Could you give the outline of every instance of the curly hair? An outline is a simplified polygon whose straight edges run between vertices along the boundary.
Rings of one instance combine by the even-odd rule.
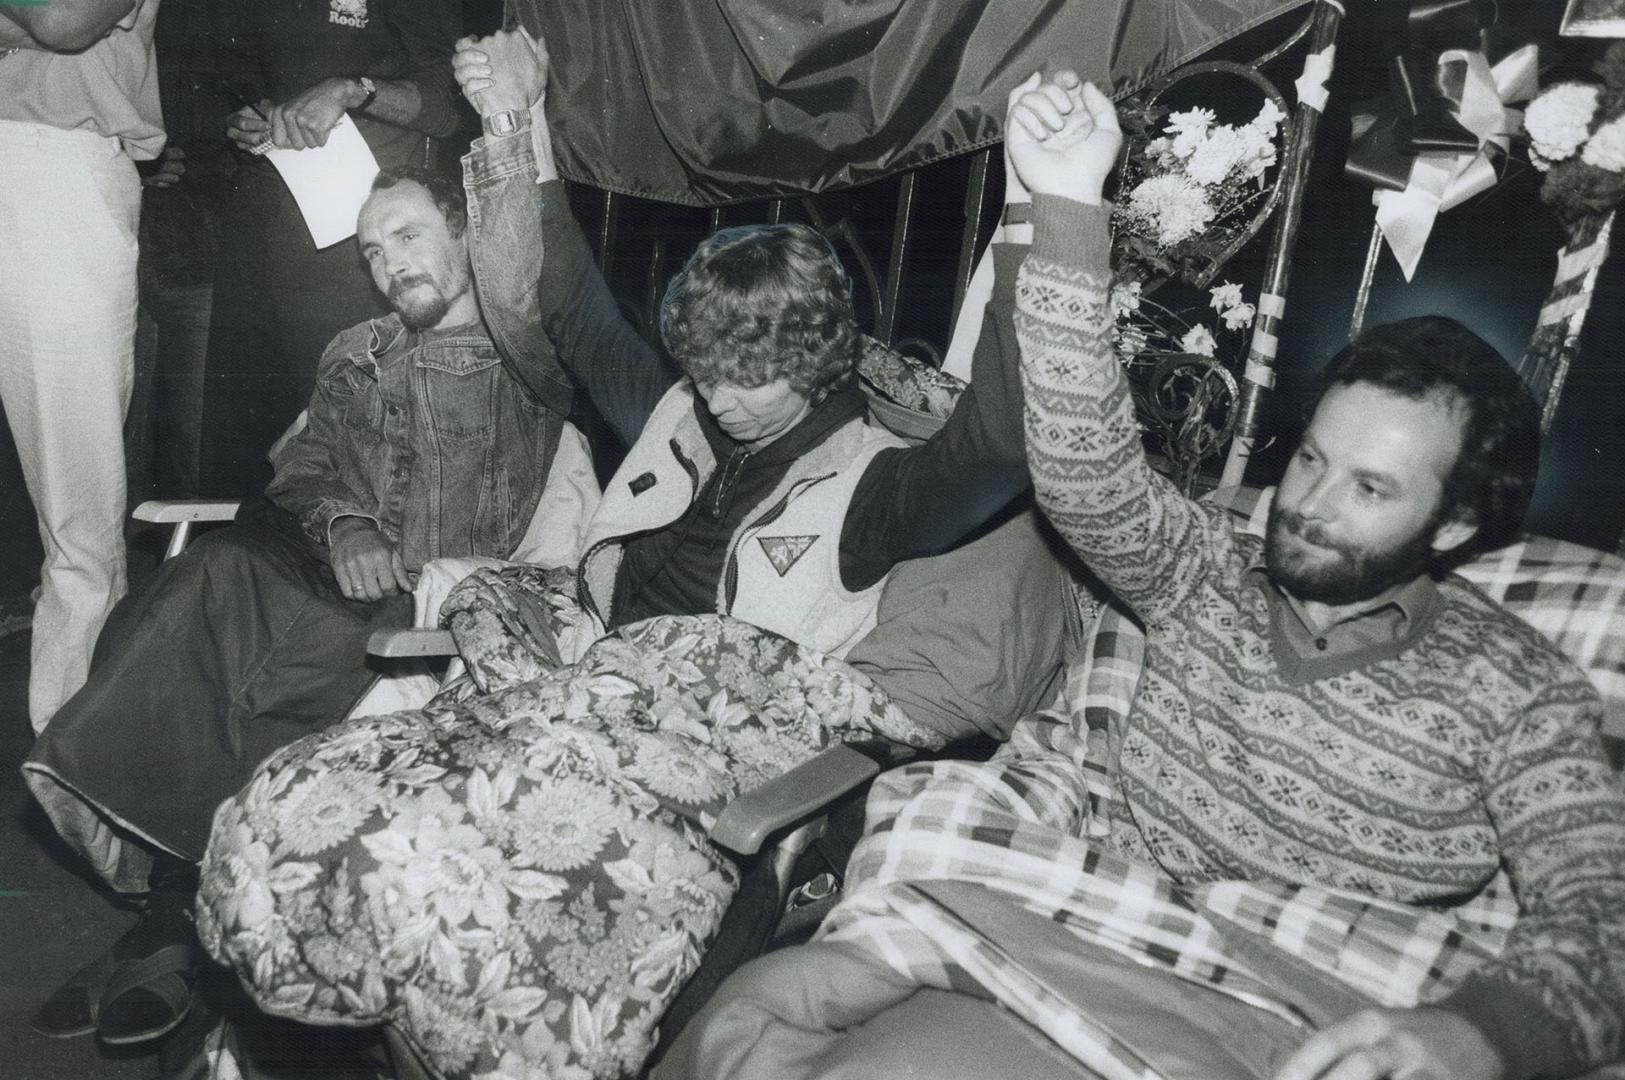
[[[665,346],[687,375],[699,383],[727,382],[751,389],[782,378],[815,403],[854,380],[861,341],[853,310],[850,281],[831,245],[819,232],[803,224],[734,226],[719,231],[703,242],[667,288],[661,309],[660,332]]]
[[[1529,388],[1492,345],[1454,319],[1430,314],[1370,328],[1340,350],[1320,373],[1314,407],[1332,386],[1367,384],[1413,400],[1439,398],[1463,410],[1462,445],[1446,480],[1438,521],[1465,521],[1478,527],[1473,539],[1442,556],[1447,566],[1459,565],[1477,553],[1499,547],[1516,539],[1534,491],[1540,456],[1539,409]]]
[[[405,165],[379,170],[370,186],[373,192],[390,189],[402,182],[412,182],[424,187],[447,223],[450,234],[454,237],[462,236],[467,226],[467,197],[460,185],[421,166]]]

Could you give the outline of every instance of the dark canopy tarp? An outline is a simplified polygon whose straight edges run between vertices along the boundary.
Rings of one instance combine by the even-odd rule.
[[[507,0],[526,28],[544,33],[555,64],[549,106],[561,169],[567,177],[607,189],[674,202],[713,205],[762,197],[806,194],[858,184],[999,141],[1005,97],[1031,70],[1068,65],[1123,92],[1306,0]]]

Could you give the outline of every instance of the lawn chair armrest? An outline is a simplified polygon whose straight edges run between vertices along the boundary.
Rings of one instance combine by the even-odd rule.
[[[708,833],[712,841],[741,855],[757,854],[772,835],[818,813],[840,797],[871,780],[883,770],[917,753],[908,747],[877,741],[837,744],[774,779],[733,799],[725,806]]]
[[[240,505],[240,499],[195,499],[191,500],[151,500],[140,503],[131,514],[135,519],[155,523],[173,523],[203,521],[229,521],[233,519]]]
[[[177,556],[185,549],[193,522],[227,522],[234,519],[241,501],[234,499],[193,499],[189,500],[151,500],[140,503],[131,514],[135,519],[152,523],[173,525],[171,536],[165,553],[166,560]]]
[[[443,629],[421,629],[406,629],[380,630],[372,634],[368,642],[368,651],[371,655],[388,658],[456,656],[458,651],[451,631]]]

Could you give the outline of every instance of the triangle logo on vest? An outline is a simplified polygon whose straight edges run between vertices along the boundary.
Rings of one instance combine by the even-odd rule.
[[[767,557],[782,579],[819,537],[815,535],[797,535],[795,536],[758,537],[758,541]]]

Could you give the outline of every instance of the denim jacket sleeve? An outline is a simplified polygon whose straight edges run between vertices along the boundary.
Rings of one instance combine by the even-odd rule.
[[[375,389],[366,389],[359,384],[367,377],[358,370],[350,357],[367,350],[372,334],[368,323],[342,331],[326,349],[318,367],[316,386],[308,407],[306,427],[286,443],[276,458],[274,478],[265,493],[272,501],[296,517],[308,537],[326,548],[332,523],[338,516],[358,516],[379,524],[376,498],[361,488],[365,474],[357,455],[362,440],[381,438],[381,400]]]
[[[563,183],[553,180],[537,185],[535,154],[527,137],[478,139],[462,162],[469,202],[470,246],[480,304],[494,340],[526,386],[572,379],[587,390],[597,408],[626,444],[634,442],[658,400],[678,378],[657,351],[626,321],[602,277],[570,208]]]
[[[526,138],[478,139],[462,160],[468,204],[469,249],[482,316],[507,366],[537,401],[563,416],[571,412],[574,384],[544,328],[540,284],[550,252],[544,252],[543,205],[534,179],[536,166]]]

